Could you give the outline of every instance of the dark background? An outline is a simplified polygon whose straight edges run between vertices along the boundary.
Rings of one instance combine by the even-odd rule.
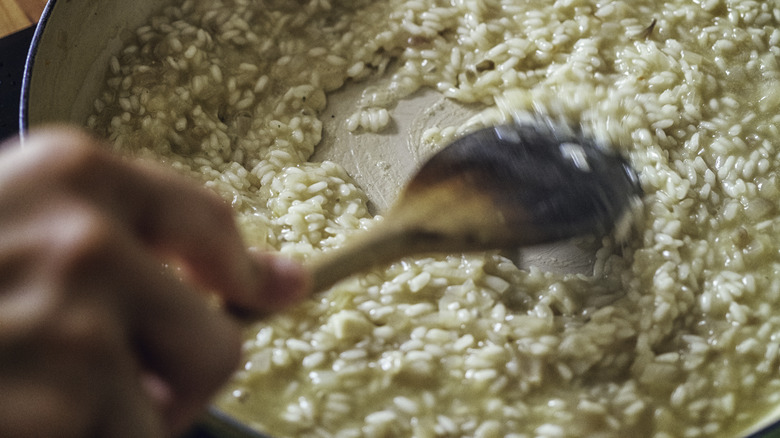
[[[0,141],[18,133],[18,128],[19,105],[24,66],[28,48],[34,32],[34,27],[30,27],[0,39]]]

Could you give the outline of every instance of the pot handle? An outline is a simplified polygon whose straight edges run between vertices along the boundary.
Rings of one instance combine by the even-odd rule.
[[[27,54],[36,26],[32,26],[0,39],[0,141],[17,134],[19,129],[19,112],[22,81]]]

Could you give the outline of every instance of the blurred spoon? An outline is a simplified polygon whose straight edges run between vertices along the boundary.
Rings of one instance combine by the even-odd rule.
[[[426,253],[463,252],[524,247],[590,234],[606,234],[628,217],[642,194],[636,173],[620,155],[565,125],[546,120],[535,123],[520,122],[481,129],[461,137],[431,157],[412,178],[382,221],[340,249],[326,252],[310,264],[314,291],[320,291],[357,272],[407,256]]]
[[[406,256],[425,253],[458,252],[524,247],[590,234],[604,234],[628,224],[642,194],[636,173],[620,155],[563,125],[541,120],[536,123],[516,123],[481,129],[461,137],[431,157],[412,178],[395,203],[373,228],[355,236],[346,246],[323,254],[311,262],[312,291],[321,291],[352,274]],[[214,436],[237,438],[267,438],[213,407],[184,438],[208,438]]]

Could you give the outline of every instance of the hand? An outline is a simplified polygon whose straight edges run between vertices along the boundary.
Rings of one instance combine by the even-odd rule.
[[[228,206],[213,194],[179,176],[145,163],[120,159],[105,151],[95,140],[74,129],[54,128],[30,135],[23,148],[13,144],[0,150],[0,437],[157,437],[179,432],[198,415],[214,391],[231,374],[239,359],[241,338],[237,324],[210,303],[205,290],[217,292],[229,305],[257,312],[270,312],[286,306],[305,296],[306,282],[298,265],[267,255],[252,255],[244,249]],[[163,261],[178,268],[164,269]]]

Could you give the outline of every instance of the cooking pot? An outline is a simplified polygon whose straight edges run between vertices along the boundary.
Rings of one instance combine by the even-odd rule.
[[[132,2],[114,0],[50,0],[35,31],[25,67],[19,113],[19,125],[21,134],[39,125],[54,122],[66,122],[83,125],[91,112],[95,98],[102,87],[111,56],[118,52],[135,30],[172,0],[162,1],[141,0]],[[313,160],[330,159],[341,163],[366,191],[375,208],[380,211],[391,202],[398,188],[425,154],[411,146],[414,142],[398,141],[398,137],[419,135],[428,127],[445,120],[450,124],[464,120],[474,113],[474,109],[454,103],[433,92],[418,93],[398,104],[393,135],[367,133],[359,137],[346,134],[345,120],[351,113],[360,97],[361,88],[348,87],[332,94],[329,99],[329,111],[339,116],[324,120],[323,139]],[[522,262],[539,266],[544,269],[571,272],[585,272],[592,268],[593,254],[570,245],[545,246],[523,254]],[[197,426],[189,435],[194,438],[212,436],[231,437],[231,430],[244,426],[216,408],[211,408],[208,420]],[[780,405],[745,435],[752,437],[780,436]],[[356,147],[359,143],[372,143],[372,148]],[[259,437],[264,436],[245,429],[247,433]],[[388,167],[375,166],[379,162],[388,163]]]

